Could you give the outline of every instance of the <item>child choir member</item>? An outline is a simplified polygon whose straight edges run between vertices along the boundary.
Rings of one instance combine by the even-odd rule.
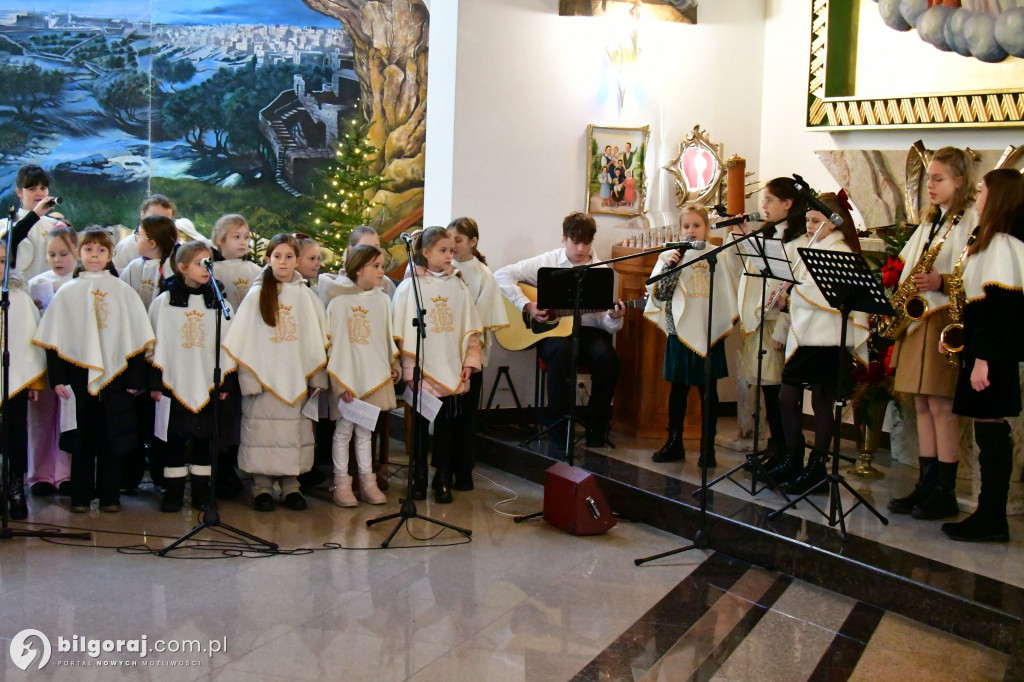
[[[341,400],[349,404],[356,399],[372,404],[386,413],[397,405],[393,384],[399,375],[398,351],[394,339],[390,300],[380,288],[384,277],[384,256],[380,249],[366,245],[356,245],[346,250],[345,274],[332,278],[327,275],[321,276],[321,294],[327,302],[327,327],[331,344],[327,369],[331,382],[333,401]],[[371,504],[384,504],[387,498],[379,489],[372,468],[372,431],[340,417],[334,430],[332,450],[334,473],[333,499],[339,507],[355,507],[358,500],[352,489],[352,478],[349,474],[349,445],[354,435],[357,470],[359,478],[358,499]]]
[[[867,362],[867,314],[855,311],[849,318],[845,349],[841,345],[841,313],[830,306],[804,264],[797,250],[814,239],[812,249],[848,253],[860,253],[860,245],[849,210],[835,194],[828,193],[817,198],[843,221],[839,228],[818,211],[810,209],[806,215],[806,240],[792,241],[787,249],[790,260],[795,263],[794,277],[799,283],[790,290],[787,297],[791,320],[785,349],[786,363],[783,369],[780,401],[785,429],[787,454],[782,467],[771,473],[774,482],[789,494],[800,495],[826,479],[826,465],[834,433],[834,402],[840,387],[839,362],[846,349],[852,350],[860,361]],[[805,444],[802,425],[804,389],[810,389],[815,427],[813,446],[804,468]]]
[[[479,239],[479,227],[473,218],[463,217],[452,221],[447,228],[453,240],[453,265],[466,284],[483,329],[480,339],[482,349],[481,366],[486,367],[493,342],[493,331],[508,326],[509,322],[499,287],[483,256],[478,249]],[[472,472],[476,459],[477,419],[483,384],[483,372],[475,372],[471,375],[469,389],[463,398],[464,424],[461,441],[458,447],[464,453],[453,473],[453,490],[473,490]]]
[[[29,462],[28,481],[33,495],[46,496],[56,493],[69,494],[70,454],[60,448],[60,422],[58,397],[52,389],[46,388],[38,392],[38,400],[30,403],[28,408],[29,424]],[[51,269],[34,277],[28,283],[30,295],[38,308],[45,312],[56,291],[71,280],[78,261],[78,234],[69,227],[58,227],[49,232],[46,243],[47,261]]]
[[[8,423],[7,431],[10,449],[3,456],[9,456],[10,476],[6,499],[0,502],[7,505],[10,519],[18,521],[27,519],[28,511],[24,490],[25,477],[28,467],[28,403],[37,399],[39,389],[45,388],[46,359],[45,352],[32,342],[40,319],[38,308],[33,303],[24,280],[12,272],[9,279],[8,346],[11,358],[7,402],[3,407],[3,417]],[[0,280],[7,267],[6,244],[0,240]]]
[[[765,311],[766,300],[762,300],[762,282],[760,278],[740,275],[737,288],[740,330],[743,342],[737,369],[740,378],[749,385],[755,385],[758,378],[758,354],[763,353],[761,372],[761,394],[764,400],[764,414],[769,430],[768,450],[770,454],[763,464],[768,471],[781,465],[786,454],[784,430],[779,402],[782,370],[784,363],[783,351],[788,331],[789,319],[783,308],[784,298],[779,296],[774,307]],[[791,178],[779,177],[768,182],[763,190],[762,209],[765,220],[778,223],[765,234],[788,244],[799,238],[804,233],[805,217],[805,203]],[[768,299],[781,283],[778,280],[768,279],[766,289]],[[746,259],[740,267],[752,273],[753,261]],[[746,229],[742,224],[732,228],[734,233],[741,233]],[[758,327],[764,323],[763,345],[759,345],[761,334]]]
[[[295,238],[287,234],[278,234],[267,245],[267,265],[241,304],[224,342],[225,349],[238,364],[238,377],[242,399],[241,443],[238,458],[240,468],[253,474],[254,508],[258,511],[273,511],[275,505],[272,493],[275,480],[279,483],[282,503],[292,510],[304,510],[307,504],[299,489],[298,476],[312,467],[314,440],[312,423],[301,411],[311,389],[329,387],[323,370],[327,362],[324,307],[297,271],[299,249]]]
[[[36,165],[27,165],[20,168],[16,176],[16,186],[15,191],[21,205],[16,214],[17,221],[13,227],[11,238],[14,264],[12,272],[18,272],[26,281],[37,275],[47,271],[46,244],[48,233],[57,226],[57,220],[47,215],[55,206],[56,199],[49,195],[50,178],[44,169]],[[0,234],[0,238],[6,237],[7,225],[5,219]]]
[[[973,205],[972,160],[966,151],[946,146],[935,152],[927,169],[927,189],[931,204],[921,224],[899,254],[904,264],[900,282],[901,287],[925,253],[939,245],[938,256],[930,270],[914,275],[914,283],[928,305],[924,318],[912,323],[897,340],[892,353],[892,364],[896,367],[894,385],[896,391],[914,396],[919,447],[919,479],[913,491],[904,497],[891,499],[887,508],[893,513],[912,514],[914,518],[931,520],[956,516],[958,512],[955,494],[960,436],[958,416],[953,412],[953,398],[957,381],[957,370],[938,349],[941,329],[950,323],[948,281],[954,266],[977,223],[977,213]]]
[[[701,434],[700,463],[712,467],[717,466],[714,450],[718,403],[717,381],[729,375],[723,342],[738,318],[736,291],[728,260],[722,259],[715,271],[713,329],[709,344],[708,325],[710,285],[710,270],[706,261],[697,263],[664,278],[648,288],[650,293],[644,315],[658,325],[668,336],[664,360],[663,376],[671,385],[669,404],[669,436],[663,447],[653,454],[653,462],[670,462],[684,459],[683,429],[688,395],[693,385],[700,391],[702,412],[711,414],[710,431]],[[705,242],[709,232],[709,218],[706,208],[689,202],[680,209],[679,223],[683,237]],[[701,256],[698,250],[674,250],[661,253],[651,277]],[[705,386],[705,364],[709,360],[712,364],[712,384]]]
[[[121,458],[136,442],[135,420],[132,411],[132,395],[145,388],[145,362],[143,354],[155,340],[145,307],[131,287],[114,276],[110,269],[114,246],[108,232],[93,226],[82,233],[80,241],[81,269],[76,278],[59,289],[52,300],[34,338],[34,342],[46,349],[49,381],[59,397],[66,401],[74,397],[77,429],[72,435],[71,484],[71,511],[86,512],[92,499],[98,494],[101,512],[120,512],[119,488]]]
[[[222,283],[227,300],[233,309],[237,310],[243,298],[262,271],[260,266],[246,259],[248,253],[251,236],[249,225],[244,217],[238,214],[227,214],[217,220],[212,231],[212,240],[215,248],[213,269],[215,278]]]
[[[436,469],[432,486],[437,503],[452,503],[452,469],[467,470],[466,453],[460,446],[464,424],[462,396],[468,392],[471,375],[481,369],[481,341],[482,325],[465,283],[456,276],[452,264],[454,242],[445,227],[428,227],[415,238],[414,259],[425,316],[425,337],[422,341],[423,370],[421,383],[424,391],[442,400],[442,406],[434,422],[433,447],[433,464]],[[412,386],[418,328],[413,323],[417,316],[411,278],[407,278],[399,285],[394,298],[394,329],[401,353],[404,380]],[[428,439],[426,419],[417,415],[421,421],[420,461],[415,462],[411,499],[426,499],[427,463],[425,459]]]
[[[219,349],[223,383],[215,396],[214,380],[217,301],[208,270],[200,261],[211,256],[210,248],[204,242],[192,241],[177,249],[174,264],[176,273],[167,283],[167,289],[156,298],[150,307],[149,315],[157,342],[148,357],[151,365],[149,387],[153,401],[171,400],[165,443],[154,438],[154,446],[164,451],[157,459],[163,463],[163,495],[160,508],[162,512],[175,512],[181,510],[187,474],[191,476],[192,507],[204,509],[209,497],[212,458],[220,445],[213,440],[214,426],[213,400],[223,400],[229,391],[237,390],[234,361]],[[230,320],[222,319],[222,335],[230,329]]]
[[[174,220],[176,215],[176,205],[172,200],[162,194],[154,194],[147,197],[141,204],[139,221],[151,216],[162,216]],[[132,261],[140,256],[137,227],[135,231],[119,241],[115,248],[113,263],[118,272],[123,271]]]
[[[1009,542],[1009,532],[1006,511],[1013,459],[1013,443],[1006,418],[1018,416],[1022,410],[1018,367],[1024,356],[1021,343],[1024,332],[1024,244],[1020,240],[1024,235],[1024,183],[1019,172],[1013,169],[997,169],[987,173],[981,183],[977,199],[979,223],[962,255],[962,289],[950,294],[962,296],[964,342],[953,406],[955,414],[973,418],[981,478],[981,488],[976,511],[964,520],[942,524],[942,531],[953,540]]]

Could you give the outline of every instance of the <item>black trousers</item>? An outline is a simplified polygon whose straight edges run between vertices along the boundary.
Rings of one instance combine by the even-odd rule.
[[[469,386],[469,391],[461,396],[461,403],[462,413],[456,436],[459,453],[453,466],[460,478],[471,474],[476,460],[477,430],[479,407],[483,385],[483,372],[476,372],[471,375]]]
[[[86,504],[98,495],[102,505],[119,501],[119,486],[121,478],[121,458],[117,456],[108,439],[107,413],[101,400],[103,393],[95,397],[84,390],[76,394],[77,441],[71,457],[71,499],[74,504]]]
[[[611,406],[620,370],[620,360],[612,343],[612,335],[601,329],[585,326],[578,330],[579,344],[578,364],[591,370],[592,391],[588,407],[588,418],[590,426],[599,428],[607,425],[611,417]],[[543,339],[539,345],[540,356],[547,365],[548,419],[552,421],[566,414],[571,400],[575,399],[575,389],[572,385],[571,346],[571,337]]]
[[[199,437],[188,439],[169,434],[167,443],[157,440],[152,449],[157,450],[165,468],[183,467],[187,464],[202,465],[208,466],[212,464],[212,439]]]
[[[461,446],[464,438],[466,418],[462,408],[462,396],[447,396],[442,399],[442,406],[433,424],[433,436],[428,435],[430,424],[424,417],[417,415],[420,438],[419,454],[425,459],[427,451],[432,452],[431,463],[434,467],[453,469],[457,467],[465,467],[467,454]]]
[[[4,450],[4,455],[9,457],[11,474],[22,475],[27,473],[28,423],[28,393],[27,388],[10,399],[3,413],[3,417],[9,425],[7,432],[10,446],[9,451]],[[4,443],[0,443],[2,449]]]

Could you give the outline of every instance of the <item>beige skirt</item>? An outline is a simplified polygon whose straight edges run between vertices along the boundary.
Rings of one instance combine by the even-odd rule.
[[[762,385],[781,385],[782,370],[784,365],[784,350],[775,350],[772,339],[778,319],[769,319],[765,323],[763,348],[765,352],[762,363]],[[740,358],[738,372],[739,379],[752,385],[756,382],[757,376],[759,330],[744,337]]]
[[[938,350],[941,330],[952,321],[946,308],[925,318],[923,325],[910,334],[905,334],[894,345],[892,360],[896,367],[894,382],[895,390],[902,393],[939,396],[952,399],[955,393],[958,372],[958,368],[950,363]]]

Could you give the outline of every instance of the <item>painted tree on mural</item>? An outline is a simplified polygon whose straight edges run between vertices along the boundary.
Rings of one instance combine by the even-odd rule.
[[[361,86],[363,113],[369,124],[368,139],[379,151],[373,170],[380,173],[386,182],[386,188],[378,191],[373,200],[382,205],[392,220],[400,219],[422,204],[426,105],[428,33],[429,12],[421,0],[303,0],[310,8],[339,19],[353,43],[355,68]]]

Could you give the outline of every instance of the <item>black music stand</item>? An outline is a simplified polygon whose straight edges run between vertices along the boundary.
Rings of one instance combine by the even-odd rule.
[[[522,442],[524,446],[544,436],[564,424],[567,430],[566,447],[567,464],[574,466],[576,413],[576,398],[575,393],[578,382],[579,330],[582,323],[581,319],[583,312],[611,310],[615,305],[614,290],[614,271],[609,268],[586,267],[566,268],[543,267],[538,270],[537,309],[553,312],[558,316],[573,314],[571,338],[572,394],[568,413]],[[573,273],[571,278],[565,275]],[[557,320],[550,325],[555,326]]]
[[[769,278],[796,284],[792,267],[780,240],[762,236],[739,243],[738,253],[741,258],[748,258],[755,271],[745,268],[744,276],[761,279],[761,312],[758,324],[758,341],[757,378],[755,388],[754,428],[752,450],[747,453],[743,462],[694,491],[693,496],[701,494],[726,478],[754,497],[767,488],[774,490],[788,503],[790,499],[773,480],[763,465],[762,457],[767,451],[759,450],[762,370],[764,351],[764,315],[768,312],[763,308],[767,303],[767,282]],[[732,477],[743,470],[750,472],[750,489]],[[758,489],[758,479],[766,482]],[[769,242],[779,245],[769,247]]]
[[[840,348],[845,350],[849,315],[854,311],[891,316],[896,314],[884,292],[862,255],[858,253],[802,248],[799,252],[808,271],[830,306],[840,311],[841,317]],[[839,525],[842,540],[846,539],[845,517],[862,504],[876,516],[883,525],[888,525],[888,519],[879,512],[859,493],[849,485],[839,471],[842,412],[848,400],[840,393],[834,403],[834,428],[831,471],[819,482],[809,487],[808,491],[769,515],[771,520],[800,501],[805,500],[827,519],[830,527]],[[808,498],[822,483],[828,484],[830,501],[827,513]],[[840,485],[858,501],[844,512],[840,495]],[[844,352],[838,354],[838,377],[842,374]]]

